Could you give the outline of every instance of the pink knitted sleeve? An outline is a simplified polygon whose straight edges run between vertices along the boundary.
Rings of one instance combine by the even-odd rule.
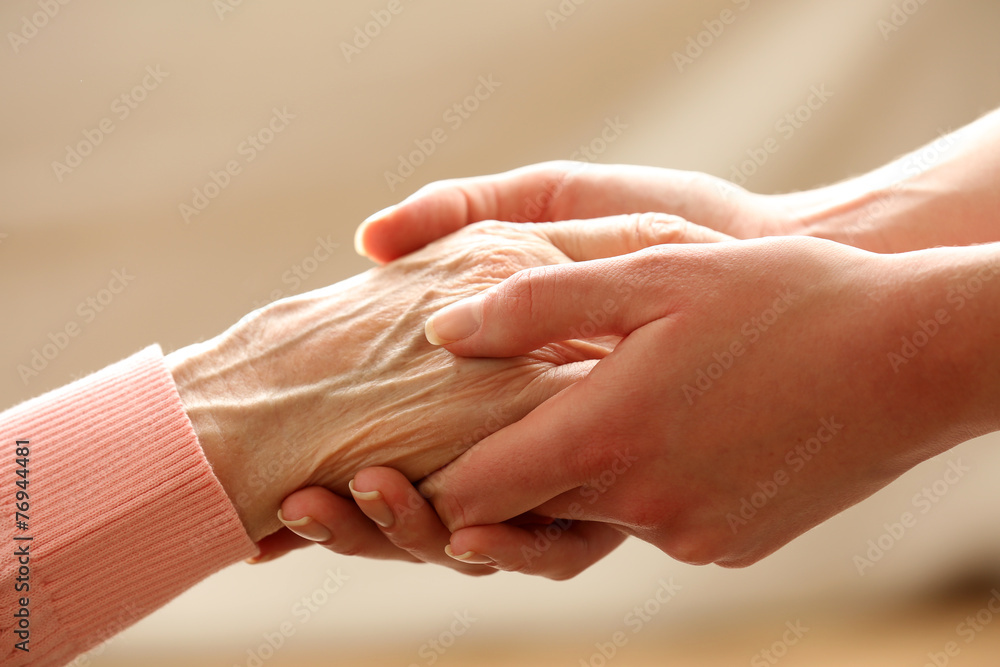
[[[257,553],[233,507],[204,456],[158,347],[152,347],[76,382],[26,402],[0,414],[0,632],[0,662],[4,665],[60,666],[127,627],[219,569]]]

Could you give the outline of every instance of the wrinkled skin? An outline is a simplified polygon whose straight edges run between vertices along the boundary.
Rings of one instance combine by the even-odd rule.
[[[441,307],[492,286],[521,269],[630,252],[657,241],[661,229],[669,238],[672,220],[627,216],[594,229],[594,252],[581,242],[578,221],[536,226],[485,222],[473,225],[401,259],[329,287],[279,301],[253,312],[215,339],[180,350],[167,358],[203,448],[255,541],[281,527],[276,515],[280,500],[297,488],[317,484],[347,495],[349,479],[363,466],[393,466],[415,481],[447,463],[487,434],[521,418],[536,406],[586,374],[608,348],[578,341],[547,346],[512,359],[462,359],[425,341],[424,321]]]

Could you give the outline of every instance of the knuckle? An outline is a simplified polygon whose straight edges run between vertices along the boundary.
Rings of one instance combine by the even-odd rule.
[[[442,179],[424,184],[406,200],[413,200],[443,192],[453,191],[460,188],[464,179],[458,178],[451,178],[447,179]]]
[[[410,531],[402,531],[394,533],[385,532],[385,534],[396,547],[412,554],[416,554],[423,551],[423,546],[421,536]]]
[[[676,560],[692,565],[706,565],[726,560],[731,551],[730,547],[731,536],[712,532],[707,530],[679,532],[659,546],[663,551]]]
[[[682,243],[688,242],[692,237],[692,224],[684,219],[674,215],[658,212],[641,213],[631,214],[630,221],[633,231],[636,250],[661,244]]]
[[[535,311],[536,296],[535,291],[535,282],[539,273],[545,273],[543,271],[529,269],[516,272],[506,280],[502,288],[494,293],[494,308],[501,313],[507,311],[526,310],[533,315]]]
[[[470,523],[470,517],[466,511],[464,504],[456,497],[450,494],[444,495],[435,495],[431,500],[434,509],[446,527],[450,532],[454,532],[458,530],[476,524]]]
[[[464,235],[463,250],[457,255],[455,264],[450,267],[454,272],[467,273],[479,277],[488,285],[495,284],[509,277],[520,270],[536,266],[544,262],[539,256],[540,246],[537,242],[537,236],[531,234],[524,226],[511,223],[491,220],[472,223],[455,233]]]
[[[686,256],[677,253],[670,244],[657,244],[634,252],[622,259],[626,262],[630,275],[635,276],[640,283],[650,282],[658,285],[658,279],[662,279],[664,273],[670,272],[686,261]]]
[[[484,220],[467,225],[459,230],[462,234],[473,235],[498,236],[507,235],[510,231],[513,224],[495,220]]]
[[[493,291],[489,298],[492,302],[485,305],[496,316],[502,317],[506,314],[517,314],[519,319],[527,318],[534,322],[551,314],[551,298],[559,292],[553,288],[559,280],[556,270],[559,265],[553,266],[532,267],[515,272],[504,281],[501,288]]]
[[[571,198],[573,190],[581,187],[577,178],[581,171],[590,165],[585,163],[568,160],[555,160],[536,164],[526,168],[527,173],[531,173],[535,182],[534,186],[535,192],[523,200],[514,215],[514,221],[527,222],[548,221],[566,219],[570,210],[564,204]]]

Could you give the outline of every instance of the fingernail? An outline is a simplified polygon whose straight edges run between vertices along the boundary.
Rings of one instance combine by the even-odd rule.
[[[355,499],[366,504],[361,508],[370,518],[383,528],[389,528],[395,523],[395,517],[379,491],[360,492],[354,489],[353,478],[349,483],[349,489]]]
[[[445,546],[445,552],[449,557],[462,562],[471,564],[492,565],[496,564],[494,560],[488,557],[476,553],[471,550],[457,556],[452,550],[450,544]]]
[[[263,554],[245,559],[245,563],[252,565],[258,564],[270,561],[274,558],[273,554]]]
[[[429,318],[425,325],[425,336],[432,345],[444,345],[467,338],[476,332],[481,325],[483,296],[476,296],[452,304],[440,310]]]
[[[367,218],[361,223],[356,231],[354,239],[355,249],[358,254],[367,258],[368,256],[365,251],[362,240],[364,231],[370,224],[391,214],[397,207],[397,205],[391,205],[373,214]]]
[[[278,514],[279,520],[290,530],[296,534],[306,539],[317,542],[324,542],[332,539],[332,533],[324,526],[308,516],[293,521],[285,519],[280,508]]]

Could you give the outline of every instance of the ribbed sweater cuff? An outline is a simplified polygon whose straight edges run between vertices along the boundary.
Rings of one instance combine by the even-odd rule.
[[[0,458],[9,463],[3,466],[0,525],[7,546],[0,549],[3,576],[0,656],[3,664],[60,665],[116,634],[214,572],[257,553],[229,500],[206,460],[159,348],[154,346],[85,378],[20,405],[0,415]],[[29,486],[31,508],[27,532],[14,527],[14,447],[17,439],[30,441]],[[31,536],[30,593],[14,593],[13,579],[19,563],[12,556],[15,536]],[[17,609],[17,598],[30,596],[31,625],[30,652],[16,651],[10,609]]]

